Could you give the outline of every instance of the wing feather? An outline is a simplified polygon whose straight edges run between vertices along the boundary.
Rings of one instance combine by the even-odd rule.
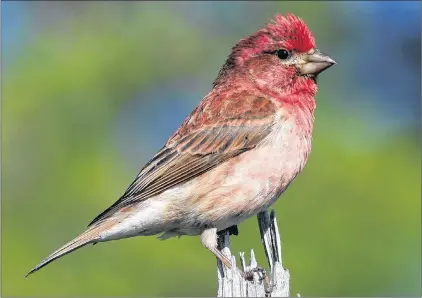
[[[219,165],[229,159],[253,148],[264,139],[271,131],[276,109],[271,100],[263,97],[253,96],[242,93],[238,93],[228,99],[221,100],[218,96],[214,100],[204,100],[192,113],[158,153],[146,164],[120,199],[94,219],[89,225],[90,226],[111,216],[124,207],[153,197],[177,185],[185,183]]]

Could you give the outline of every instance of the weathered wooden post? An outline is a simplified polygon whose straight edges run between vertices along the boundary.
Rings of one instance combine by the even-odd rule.
[[[268,286],[265,282],[259,272],[253,273],[253,281],[247,281],[241,277],[238,269],[229,269],[225,266],[217,258],[218,290],[217,297],[289,297],[290,293],[289,285],[290,277],[288,270],[284,269],[282,265],[282,259],[280,237],[274,210],[272,210],[271,215],[266,211],[260,212],[257,217],[259,226],[261,239],[270,268],[270,272],[267,276]],[[226,230],[219,238],[218,242],[219,248],[226,256],[232,260],[233,265],[236,265],[236,257],[230,253],[230,234]],[[250,256],[250,261],[247,266],[244,257],[244,252],[240,252],[240,259],[241,267],[243,271],[258,267],[253,249],[251,249]]]

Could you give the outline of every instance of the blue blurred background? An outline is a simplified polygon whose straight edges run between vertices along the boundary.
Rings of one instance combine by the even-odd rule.
[[[233,45],[240,39],[260,28],[277,13],[291,12],[303,18],[314,33],[319,48],[334,58],[338,64],[320,76],[312,155],[304,171],[275,205],[282,237],[285,266],[290,270],[292,293],[304,296],[421,296],[420,159],[420,2],[414,2],[112,2],[2,2],[2,296],[216,296],[216,260],[201,245],[198,237],[183,237],[162,242],[152,237],[139,237],[87,247],[63,258],[27,279],[23,278],[26,272],[54,250],[81,232],[92,219],[120,196],[141,168],[163,144],[207,92]],[[259,263],[266,265],[255,217],[239,225],[240,235],[232,239],[234,252],[256,248]]]

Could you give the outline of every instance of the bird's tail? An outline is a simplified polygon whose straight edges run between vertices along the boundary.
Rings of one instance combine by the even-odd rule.
[[[95,243],[99,238],[101,232],[104,231],[104,225],[98,225],[92,227],[84,232],[80,235],[57,250],[55,251],[29,272],[27,273],[26,277],[42,268],[53,261],[69,253],[90,243]]]

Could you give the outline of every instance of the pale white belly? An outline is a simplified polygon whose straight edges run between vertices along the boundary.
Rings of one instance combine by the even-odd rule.
[[[310,137],[304,136],[291,121],[275,127],[267,142],[261,144],[253,150],[244,153],[217,167],[203,175],[194,179],[189,182],[166,191],[154,198],[150,199],[136,207],[132,215],[122,220],[122,222],[102,237],[104,241],[140,235],[148,235],[166,233],[164,238],[179,235],[198,235],[203,230],[211,226],[221,230],[237,224],[265,209],[272,205],[301,170],[306,162],[310,147]]]

